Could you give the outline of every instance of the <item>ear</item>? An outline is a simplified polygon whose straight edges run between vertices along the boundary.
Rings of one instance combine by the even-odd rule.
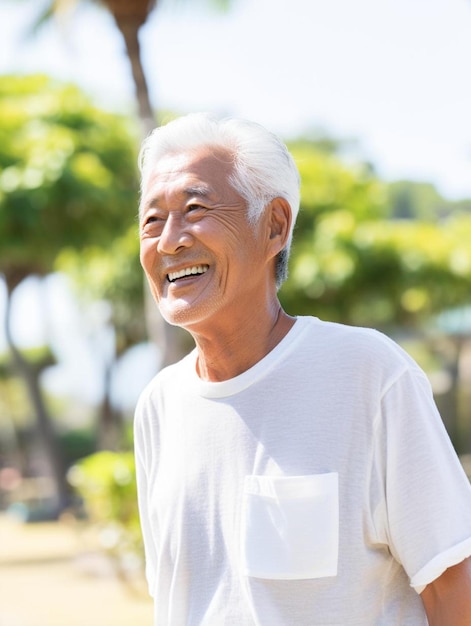
[[[292,219],[292,213],[288,201],[280,197],[272,199],[268,207],[269,217],[269,241],[270,251],[274,257],[285,247],[288,241],[289,237]]]

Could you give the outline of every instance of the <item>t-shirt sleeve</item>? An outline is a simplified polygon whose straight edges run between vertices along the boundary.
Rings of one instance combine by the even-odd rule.
[[[458,563],[471,555],[471,487],[449,438],[434,402],[429,382],[420,369],[407,368],[384,393],[377,424],[375,461],[376,465],[376,476],[381,476],[384,501],[379,509],[382,513],[379,523],[393,556],[401,563],[409,577],[411,586],[419,593],[449,567]]]

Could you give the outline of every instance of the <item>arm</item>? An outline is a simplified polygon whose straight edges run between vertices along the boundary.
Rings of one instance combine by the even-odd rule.
[[[448,569],[435,580],[426,586],[421,596],[430,626],[469,626],[471,622],[471,556],[460,563]]]

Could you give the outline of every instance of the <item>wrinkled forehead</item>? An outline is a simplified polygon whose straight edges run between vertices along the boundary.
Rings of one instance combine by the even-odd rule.
[[[234,165],[232,157],[228,151],[224,151],[220,148],[213,148],[209,146],[199,147],[200,148],[189,149],[178,152],[171,152],[164,155],[153,163],[149,163],[143,176],[143,185],[150,179],[160,178],[163,180],[172,180],[173,177],[188,173],[196,176],[213,178],[216,175],[220,177],[229,177],[232,173]]]
[[[230,180],[234,169],[233,160],[227,152],[217,151],[207,148],[196,150],[192,150],[168,154],[161,158],[148,170],[147,174],[143,179],[141,201],[141,211],[152,200],[157,196],[171,194],[193,195],[202,197],[219,196],[226,196],[229,189],[234,190]]]

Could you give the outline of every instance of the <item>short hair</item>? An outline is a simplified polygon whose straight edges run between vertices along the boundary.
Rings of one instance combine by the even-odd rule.
[[[205,147],[219,149],[229,156],[233,162],[233,171],[229,182],[247,203],[248,217],[253,223],[257,221],[270,201],[277,197],[283,197],[290,206],[292,217],[291,229],[287,245],[276,257],[276,284],[278,289],[287,277],[288,261],[294,226],[299,209],[300,197],[300,177],[295,163],[285,144],[274,134],[255,122],[236,118],[227,118],[219,119],[204,113],[196,113],[181,117],[155,129],[143,142],[139,156],[139,165],[141,173],[141,194],[147,184],[155,164],[164,156]]]

